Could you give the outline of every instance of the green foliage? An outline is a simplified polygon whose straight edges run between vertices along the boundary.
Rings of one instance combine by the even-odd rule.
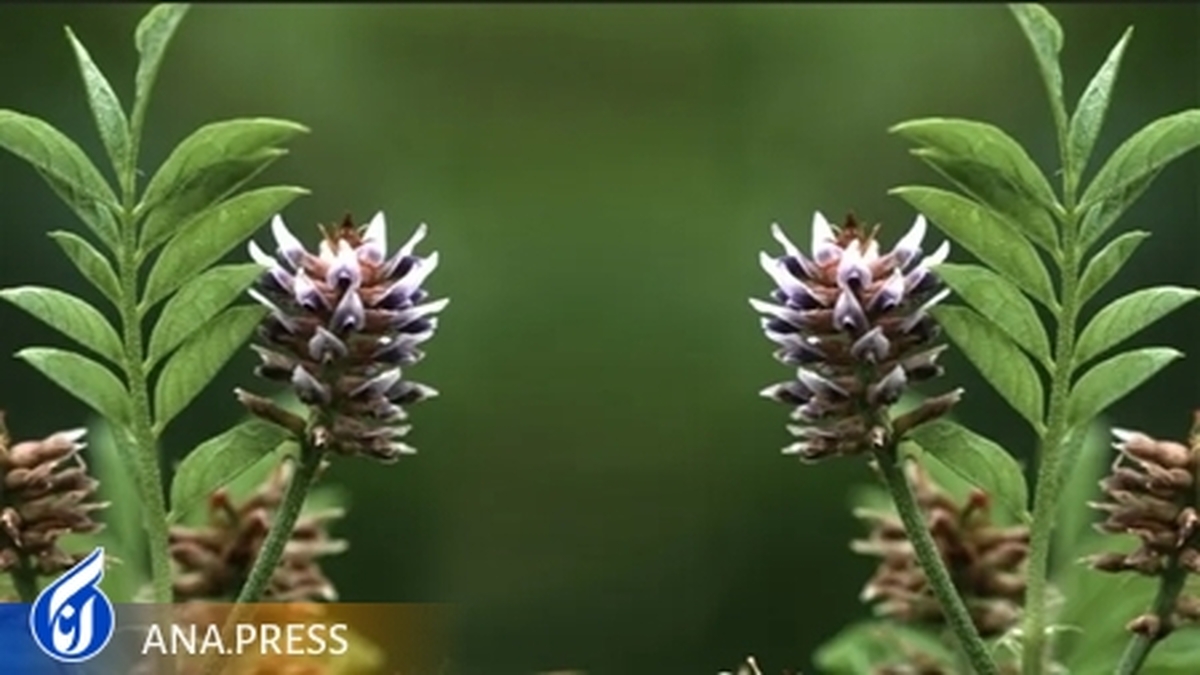
[[[151,335],[146,358],[146,368],[152,367],[167,356],[186,339],[241,296],[262,273],[261,267],[254,263],[215,266],[187,282],[165,305]]]
[[[130,397],[127,389],[110,370],[90,359],[75,353],[52,348],[32,347],[20,351],[15,355],[28,363],[66,391],[76,397],[115,424],[127,424],[130,419]]]
[[[821,672],[831,675],[872,675],[881,666],[907,664],[915,651],[952,670],[957,666],[957,659],[952,651],[935,635],[924,631],[890,622],[878,620],[858,622],[846,628],[818,649],[814,659]]]
[[[1179,287],[1163,286],[1140,290],[1119,298],[1103,308],[1093,317],[1079,336],[1075,354],[1076,364],[1082,364],[1112,348],[1200,295],[1200,291]]]
[[[125,174],[131,160],[132,147],[128,122],[121,104],[111,85],[94,62],[85,47],[76,37],[70,28],[66,28],[66,35],[76,55],[91,111],[98,130],[113,166],[119,176]]]
[[[1157,173],[1168,164],[1200,145],[1200,110],[1189,110],[1154,121],[1128,139],[1117,149],[1100,170],[1082,197],[1081,204],[1084,208],[1139,185],[1144,189]]]
[[[1000,506],[1019,521],[1027,521],[1028,490],[1022,469],[1009,453],[993,441],[949,420],[938,420],[915,428],[906,436],[926,454],[933,457],[971,484],[991,495]]]
[[[170,3],[158,5],[151,9],[138,25],[135,31],[135,46],[139,55],[139,61],[135,77],[135,95],[131,125],[134,132],[139,132],[149,101],[151,92],[156,79],[167,47],[177,28],[189,9],[189,5],[185,4]]]
[[[1147,232],[1135,230],[1123,234],[1115,238],[1095,255],[1083,273],[1078,290],[1081,304],[1085,303],[1108,283],[1124,265],[1144,240],[1151,235]]]
[[[1066,146],[1067,161],[1075,176],[1082,174],[1098,137],[1108,108],[1125,49],[1133,31],[1131,26],[1113,48],[1105,61],[1086,87],[1070,120]]]
[[[1048,367],[1051,363],[1051,349],[1045,330],[1032,303],[1008,280],[985,267],[945,263],[937,267],[936,273],[956,295],[984,316],[997,316],[1006,318],[995,325],[1010,339],[1036,359],[1040,363]]]
[[[1101,362],[1082,375],[1071,390],[1068,407],[1068,418],[1073,425],[1085,424],[1108,407],[1126,396],[1160,370],[1184,355],[1173,348],[1153,347],[1123,353]]]
[[[49,288],[30,286],[21,286],[0,291],[0,297],[25,311],[82,345],[90,349],[114,364],[119,364],[121,360],[121,341],[113,328],[100,312],[85,301],[65,292]]]
[[[216,489],[224,486],[261,460],[277,450],[287,439],[287,432],[278,426],[257,419],[244,422],[222,433],[207,440],[188,453],[177,469],[171,488],[171,509],[169,518],[175,522],[206,499]]]
[[[1058,59],[1064,44],[1063,31],[1054,16],[1046,9],[1040,5],[1032,3],[1009,4],[1010,9],[1030,44],[1047,92],[1055,119],[1060,125],[1066,121],[1066,106],[1063,91],[1063,78]]]
[[[84,278],[114,304],[118,302],[120,292],[119,281],[111,263],[85,239],[68,231],[53,231],[48,234],[60,247]]]

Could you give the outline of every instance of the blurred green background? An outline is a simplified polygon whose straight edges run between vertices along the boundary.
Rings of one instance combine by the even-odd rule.
[[[807,468],[780,457],[787,411],[755,396],[761,386],[786,378],[745,299],[769,288],[755,260],[775,219],[803,242],[814,209],[887,223],[884,240],[893,241],[915,214],[884,191],[901,183],[937,181],[884,130],[900,120],[929,115],[977,117],[1007,128],[1047,168],[1055,157],[1045,97],[1023,39],[1003,6],[922,6],[200,5],[186,19],[168,55],[150,112],[143,166],[148,175],[174,144],[203,122],[263,114],[296,119],[314,129],[266,179],[313,188],[285,216],[312,240],[311,224],[385,209],[397,241],[423,220],[444,260],[430,287],[454,300],[414,377],[441,389],[443,397],[414,410],[418,455],[392,467],[341,461],[327,477],[350,488],[353,510],[340,532],[352,541],[350,552],[326,565],[347,600],[456,602],[455,659],[463,672],[520,673],[571,667],[598,673],[713,673],[752,652],[772,670],[806,666],[815,647],[866,610],[855,598],[871,567],[846,546],[859,531],[846,506],[851,486],[871,479],[863,462],[840,461]],[[1098,152],[1104,155],[1150,119],[1200,104],[1200,12],[1194,4],[1055,6],[1067,34],[1064,64],[1069,94],[1076,97],[1127,24],[1138,26]],[[29,5],[5,8],[0,30],[0,105],[44,117],[101,157],[62,24],[71,24],[128,103],[135,60],[130,35],[146,5]],[[1153,231],[1128,270],[1091,307],[1135,287],[1163,283],[1200,285],[1200,157],[1190,156],[1167,171],[1120,225]],[[4,234],[0,286],[27,283],[61,286],[95,299],[43,232],[77,225],[32,171],[7,154],[0,157]],[[35,436],[87,420],[86,409],[19,361],[2,365],[1,403],[17,436]],[[1173,366],[1111,412],[1113,422],[1165,435],[1180,435],[1200,397],[1196,356]],[[240,415],[229,389],[256,387],[249,352],[237,358],[168,434],[168,456],[175,458]],[[969,392],[960,417],[1026,459],[1031,434],[959,357],[935,391],[962,384]],[[0,308],[0,354],[62,339],[7,305]],[[1200,306],[1191,306],[1143,334],[1136,342],[1199,349]]]

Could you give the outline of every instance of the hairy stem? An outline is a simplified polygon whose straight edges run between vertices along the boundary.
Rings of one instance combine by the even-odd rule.
[[[36,574],[27,557],[21,554],[17,565],[9,573],[13,582],[14,589],[17,593],[20,601],[26,603],[33,603],[39,593]]]
[[[1163,574],[1151,611],[1160,622],[1160,626],[1167,626],[1179,595],[1185,584],[1188,572],[1179,566],[1177,560],[1172,560]],[[1150,634],[1137,634],[1130,641],[1116,671],[1116,675],[1133,675],[1141,669],[1153,648],[1166,636],[1167,631],[1160,631]]]
[[[936,598],[946,614],[947,621],[976,675],[996,675],[998,670],[963,601],[959,595],[924,519],[903,469],[903,460],[894,443],[875,452],[875,457],[914,550]]]

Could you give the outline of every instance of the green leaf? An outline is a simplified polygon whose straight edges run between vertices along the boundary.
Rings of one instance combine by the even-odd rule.
[[[1075,364],[1080,365],[1113,347],[1200,295],[1200,291],[1175,286],[1161,286],[1139,290],[1117,299],[1098,312],[1080,334],[1075,351]]]
[[[1107,408],[1127,395],[1167,365],[1184,355],[1173,348],[1151,347],[1118,354],[1096,365],[1079,378],[1072,389],[1069,400],[1068,417],[1072,425],[1087,423]]]
[[[139,23],[135,32],[135,45],[139,55],[139,62],[135,78],[135,97],[132,118],[135,131],[139,128],[148,106],[149,98],[161,64],[165,51],[179,24],[189,9],[189,5],[172,3],[155,5]]]
[[[212,123],[200,128],[179,144],[155,174],[146,188],[142,201],[146,209],[155,206],[179,187],[194,183],[199,175],[231,160],[248,158],[287,142],[308,131],[306,127],[289,121],[265,118],[249,118]]]
[[[1048,337],[1032,303],[1014,286],[1002,277],[988,269],[974,265],[945,264],[936,267],[936,273],[951,289],[959,297],[985,317],[991,317],[991,321],[1010,338],[1044,365],[1051,364],[1051,352]]]
[[[1080,227],[1080,240],[1083,248],[1088,249],[1141,197],[1161,171],[1160,169],[1127,185],[1116,193],[1083,210],[1084,214]]]
[[[1172,161],[1200,145],[1200,110],[1193,109],[1162,118],[1151,123],[1124,142],[1105,163],[1085,192],[1080,203],[1085,208],[1117,194],[1141,180],[1153,175]]]
[[[284,186],[263,188],[240,194],[216,205],[188,223],[166,244],[148,276],[142,307],[148,309],[177,288],[191,279],[249,237],[272,216],[278,213],[290,202],[308,191],[297,187]]]
[[[1130,26],[1113,48],[1106,59],[1085,89],[1070,120],[1066,147],[1068,160],[1076,176],[1083,173],[1103,123],[1119,71],[1124,51],[1134,30]]]
[[[114,363],[119,364],[122,358],[122,348],[120,339],[115,331],[101,313],[85,301],[65,292],[50,288],[34,286],[23,286],[1,290],[0,297],[15,305],[75,341]]]
[[[1063,91],[1063,80],[1058,58],[1063,46],[1063,31],[1054,16],[1042,5],[1031,3],[1009,4],[1012,12],[1031,46],[1049,96],[1056,118],[1065,116],[1065,105]]]
[[[172,479],[169,521],[176,522],[190,510],[203,503],[213,491],[226,485],[240,474],[271,453],[288,438],[287,432],[280,427],[261,420],[254,419],[242,423],[204,442],[185,456]]]
[[[922,450],[989,495],[999,505],[1022,522],[1028,522],[1028,490],[1022,469],[1013,457],[996,443],[952,421],[941,419],[916,427],[907,435],[907,439],[916,443]]]
[[[185,408],[218,373],[249,337],[251,333],[268,311],[261,306],[236,306],[226,310],[208,322],[186,340],[164,366],[155,388],[155,404],[156,428],[160,433],[173,418]]]
[[[1051,308],[1057,307],[1048,273],[1030,242],[1006,222],[972,200],[948,191],[929,187],[907,186],[892,189],[891,193],[899,196],[925,215],[950,238],[1036,299]]]
[[[178,184],[169,194],[165,195],[157,207],[150,207],[142,223],[139,244],[140,249],[144,252],[152,251],[192,219],[230,196],[276,161],[287,154],[286,149],[268,148],[244,157],[228,158],[215,163],[186,183]]]
[[[151,335],[146,360],[147,371],[188,337],[232,303],[263,274],[263,268],[254,263],[213,267],[185,284],[165,305]]]
[[[887,621],[870,620],[856,623],[845,628],[833,638],[820,647],[814,657],[815,662],[822,672],[831,675],[871,675],[881,664],[903,662],[912,659],[915,651],[947,668],[957,662],[954,653],[935,635],[926,631]]]
[[[71,208],[78,218],[94,232],[109,250],[118,249],[119,230],[115,216],[111,206],[87,196],[75,192],[72,187],[42,171],[35,169],[56,195]]]
[[[109,261],[86,240],[68,231],[53,231],[48,234],[60,247],[86,280],[99,290],[111,301],[115,304],[120,296],[119,281]]]
[[[1058,473],[1063,474],[1059,494],[1059,519],[1055,528],[1055,544],[1052,548],[1056,562],[1055,567],[1060,568],[1074,564],[1081,554],[1079,546],[1089,532],[1089,525],[1095,517],[1095,510],[1088,505],[1096,500],[1098,483],[1108,471],[1110,462],[1107,431],[1105,425],[1095,424],[1075,428],[1064,443],[1064,465],[1072,468],[1068,471]]]
[[[94,62],[86,49],[68,26],[65,31],[76,56],[92,113],[102,140],[118,176],[124,175],[128,169],[131,158],[131,145],[127,120],[119,99],[106,78]]]
[[[1058,202],[1046,178],[1021,145],[996,126],[971,120],[948,118],[926,118],[899,123],[888,130],[922,146],[936,150],[944,155],[970,161],[994,171],[1000,179],[1017,188],[1038,203],[1049,209],[1059,209]]]
[[[1004,399],[1038,431],[1042,427],[1044,398],[1041,380],[1028,358],[997,325],[970,309],[964,307],[943,306],[932,309],[934,317],[954,343]]]
[[[28,363],[62,388],[114,423],[120,425],[129,419],[129,395],[124,386],[110,370],[95,361],[75,353],[53,348],[33,347],[20,350],[15,356]]]
[[[1058,251],[1057,224],[1052,214],[1018,186],[1013,184],[1000,173],[980,162],[951,155],[929,148],[915,148],[910,153],[923,161],[974,200],[985,206],[1015,229],[1022,232],[1045,250],[1053,253]]]
[[[100,208],[117,209],[117,201],[110,187],[78,145],[52,126],[39,119],[9,110],[0,110],[0,146],[34,166],[60,197],[82,216],[86,214],[96,214]],[[97,229],[97,233],[110,245],[116,241],[116,232]],[[104,221],[94,216],[83,220],[93,228],[105,227]]]
[[[1087,301],[1115,277],[1141,243],[1151,235],[1147,232],[1134,230],[1126,233],[1118,237],[1101,249],[1087,266],[1082,276],[1078,290],[1081,305]]]

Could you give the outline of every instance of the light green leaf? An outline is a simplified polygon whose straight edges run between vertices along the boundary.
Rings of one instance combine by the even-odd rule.
[[[76,397],[115,424],[124,424],[129,418],[129,395],[124,386],[110,370],[87,357],[71,352],[54,348],[32,347],[17,352],[16,357],[25,361],[42,373],[68,393]]]
[[[139,23],[135,31],[135,46],[140,57],[135,78],[135,97],[132,116],[134,130],[139,128],[148,106],[149,100],[165,51],[179,24],[189,9],[189,5],[185,4],[170,3],[155,5]]]
[[[213,267],[185,284],[165,305],[151,335],[146,360],[148,370],[198,329],[228,306],[250,287],[252,283],[263,275],[263,268],[254,263]]]
[[[101,313],[85,301],[65,292],[50,288],[34,286],[21,286],[0,291],[0,297],[13,304],[75,341],[117,365],[121,362],[122,349],[121,342],[116,332]]]
[[[1059,496],[1059,519],[1055,524],[1055,544],[1053,552],[1058,570],[1075,563],[1081,555],[1079,547],[1089,532],[1089,525],[1097,514],[1090,504],[1096,500],[1099,482],[1108,471],[1110,463],[1108,432],[1104,425],[1094,423],[1087,426],[1076,427],[1063,444],[1063,465],[1071,467],[1069,471],[1060,472],[1061,484],[1056,492]]]
[[[205,501],[213,491],[223,487],[243,472],[270,454],[289,437],[287,432],[280,427],[261,420],[254,419],[242,423],[206,441],[187,454],[179,466],[171,482],[171,492],[169,522],[176,522],[191,510]]]
[[[1124,51],[1133,31],[1130,26],[1113,48],[1104,62],[1087,86],[1070,120],[1067,144],[1068,161],[1077,176],[1083,173],[1103,123],[1119,71]]]
[[[1142,195],[1161,171],[1160,169],[1126,186],[1112,195],[1083,210],[1084,215],[1080,227],[1080,241],[1084,249],[1090,248]]]
[[[1200,109],[1192,109],[1156,120],[1132,136],[1115,151],[1100,170],[1082,197],[1081,206],[1086,208],[1099,201],[1116,195],[1130,186],[1164,168],[1167,164],[1200,145]]]
[[[999,505],[1020,521],[1028,523],[1028,490],[1023,471],[1015,459],[998,444],[952,421],[941,419],[916,427],[907,435],[907,439],[916,443],[922,450],[989,495]]]
[[[309,130],[305,127],[290,121],[265,118],[249,118],[212,123],[200,128],[179,144],[151,179],[143,195],[144,208],[152,208],[181,187],[196,182],[199,175],[234,159],[245,159],[289,141]],[[220,195],[212,194],[208,198],[215,199]]]
[[[1078,291],[1081,305],[1086,302],[1118,273],[1141,243],[1151,235],[1147,232],[1134,230],[1126,233],[1116,238],[1098,252],[1087,266],[1081,279]]]
[[[971,198],[988,208],[999,217],[1003,218],[1015,229],[1022,232],[1045,250],[1053,253],[1059,250],[1056,220],[1051,213],[995,169],[979,162],[951,155],[929,148],[915,148],[910,153],[923,161]]]
[[[1125,340],[1200,295],[1200,291],[1181,287],[1161,286],[1139,290],[1117,299],[1100,310],[1080,334],[1075,351],[1075,364],[1081,365]]]
[[[86,240],[68,231],[53,231],[48,234],[60,247],[82,275],[87,280],[115,304],[120,296],[118,279],[109,261]]]
[[[944,155],[970,161],[993,170],[1000,179],[1020,189],[1022,193],[1050,210],[1059,208],[1055,195],[1045,177],[1021,145],[996,126],[971,120],[948,118],[926,118],[899,123],[888,130],[921,146],[932,149]]]
[[[236,306],[226,310],[208,322],[185,341],[163,367],[155,388],[155,409],[156,428],[159,432],[197,396],[247,340],[254,329],[265,315],[267,310],[259,306]]]
[[[185,183],[176,184],[175,188],[163,197],[158,206],[149,209],[142,222],[139,245],[143,252],[152,251],[192,219],[233,194],[276,161],[287,154],[286,149],[268,148],[247,156],[223,159],[215,163]]]
[[[282,186],[262,188],[240,194],[211,208],[186,224],[165,246],[148,277],[141,308],[148,309],[177,288],[191,279],[249,237],[269,219],[297,197],[308,192],[302,188]]]
[[[1032,48],[1056,118],[1065,118],[1065,104],[1063,92],[1063,81],[1059,59],[1063,44],[1063,31],[1054,16],[1043,6],[1033,3],[1009,4],[1011,10]]]
[[[957,663],[954,653],[946,647],[945,643],[930,632],[892,622],[877,620],[860,621],[842,629],[839,633],[820,647],[814,656],[814,661],[821,671],[830,675],[870,675],[883,663],[894,663],[912,659],[914,649],[947,669]]]
[[[1044,396],[1040,378],[1026,355],[993,323],[969,308],[940,305],[932,310],[934,317],[954,343],[1004,399],[1038,431],[1042,428]]]
[[[890,193],[899,196],[925,215],[950,238],[1036,299],[1051,308],[1057,307],[1048,273],[1030,242],[1007,223],[979,204],[958,194],[935,188],[915,186],[893,188]]]
[[[98,236],[102,244],[112,251],[118,249],[119,231],[115,214],[110,206],[92,198],[75,192],[71,186],[67,185],[58,179],[40,170],[36,170],[60,200],[67,204],[80,220]]]
[[[1069,400],[1068,417],[1072,425],[1084,424],[1127,395],[1167,365],[1184,355],[1173,348],[1156,347],[1136,350],[1116,355],[1096,365],[1079,378],[1072,389]]]
[[[127,119],[120,102],[110,84],[93,60],[84,46],[68,26],[65,30],[76,56],[92,113],[102,140],[118,176],[124,175],[129,167],[131,146]]]
[[[936,272],[955,294],[993,323],[1010,338],[1044,365],[1051,364],[1050,344],[1044,328],[1031,302],[1012,284],[989,269],[974,265],[947,264],[938,265]]]

